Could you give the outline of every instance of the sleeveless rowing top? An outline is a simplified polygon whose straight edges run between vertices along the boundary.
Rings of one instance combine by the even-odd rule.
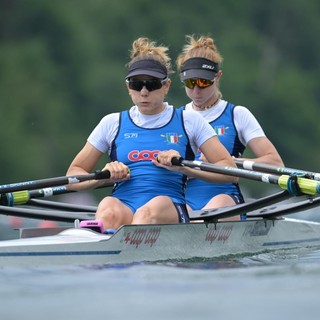
[[[211,199],[213,197],[220,194],[228,194],[233,195],[239,198],[239,202],[243,202],[243,198],[238,184],[232,183],[216,184],[212,183],[208,183],[198,179],[190,179],[187,186],[186,195],[187,204],[194,210],[201,210]],[[237,130],[234,123],[234,118],[233,114],[235,105],[228,103],[219,117],[213,121],[209,122],[216,132],[221,142],[232,156],[237,157],[241,156],[245,148],[245,146],[239,141]],[[196,160],[199,160],[202,152],[198,152],[196,156]]]
[[[112,195],[117,198],[130,207],[133,212],[138,208],[156,196],[163,195],[171,197],[174,203],[178,203],[185,204],[185,194],[186,176],[178,172],[174,172],[154,165],[151,160],[156,160],[159,151],[163,151],[173,149],[178,151],[183,158],[192,160],[194,157],[184,125],[183,120],[183,110],[173,109],[172,117],[167,124],[159,128],[143,128],[136,125],[132,120],[128,111],[124,111],[120,113],[119,126],[117,134],[112,144],[110,156],[112,161],[119,161],[127,165],[130,170],[130,180],[120,182],[115,185]]]

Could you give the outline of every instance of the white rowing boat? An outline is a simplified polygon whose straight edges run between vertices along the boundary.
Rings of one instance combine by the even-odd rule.
[[[0,266],[69,265],[87,265],[163,261],[171,260],[210,259],[232,255],[250,255],[265,252],[293,248],[320,247],[320,223],[286,218],[282,216],[320,205],[320,197],[313,197],[320,194],[320,174],[298,170],[299,176],[295,175],[296,169],[268,167],[271,172],[287,172],[291,175],[272,175],[268,173],[219,166],[197,161],[187,161],[179,159],[177,164],[207,171],[237,176],[279,185],[284,191],[244,204],[231,207],[210,210],[194,211],[191,215],[192,220],[204,220],[201,223],[159,225],[126,225],[121,227],[112,236],[77,227],[64,230],[50,229],[23,230],[20,239],[0,241]],[[104,179],[109,172],[98,172],[94,174],[60,177],[0,186],[0,213],[17,216],[69,222],[92,219],[96,208],[73,206],[54,203],[31,201],[35,198],[68,192],[65,187],[51,187],[95,179]],[[293,195],[298,196],[307,194],[307,200],[291,204],[266,207],[286,199]],[[222,222],[218,220],[249,212],[248,219],[244,221]],[[33,208],[12,208],[18,204],[29,204],[58,209],[57,212],[49,210],[37,210]],[[248,169],[253,169],[254,163],[242,163]],[[61,211],[62,208],[68,211]]]
[[[0,242],[0,266],[76,265],[115,264],[124,263],[165,261],[172,260],[179,261],[191,259],[209,259],[232,255],[249,255],[283,249],[288,249],[304,247],[320,247],[320,223],[286,218],[272,220],[256,218],[244,221],[209,223],[176,224],[168,225],[128,225],[121,227],[114,235],[107,235],[83,228],[72,228],[64,230],[54,235],[41,236],[9,240]],[[51,232],[51,229],[41,229],[42,232]]]

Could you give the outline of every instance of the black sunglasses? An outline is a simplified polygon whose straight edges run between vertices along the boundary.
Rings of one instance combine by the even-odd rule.
[[[162,80],[160,79],[140,80],[136,80],[126,79],[126,83],[127,83],[130,89],[137,91],[141,91],[144,86],[145,86],[148,91],[152,91],[160,89],[167,81],[168,79],[166,78]]]
[[[190,78],[192,79],[187,79],[182,81],[186,87],[190,88],[188,89],[193,89],[195,86],[196,85],[201,89],[207,88],[208,87],[214,84],[214,79],[212,80],[203,79],[199,78],[193,78],[195,79]]]

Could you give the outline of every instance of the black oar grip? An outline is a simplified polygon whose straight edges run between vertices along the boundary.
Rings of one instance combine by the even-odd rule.
[[[182,158],[184,157],[173,157],[171,160],[172,165],[181,166],[184,159]]]
[[[95,180],[99,180],[106,179],[110,178],[110,172],[111,171],[107,170],[102,171],[99,170],[95,171]]]

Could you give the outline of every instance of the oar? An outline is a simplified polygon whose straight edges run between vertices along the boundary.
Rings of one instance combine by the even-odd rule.
[[[60,211],[57,212],[53,211],[38,210],[33,208],[32,209],[22,208],[15,208],[4,206],[0,206],[0,213],[10,216],[14,216],[26,218],[47,220],[65,222],[69,222],[73,223],[76,219],[83,220],[90,220],[95,219],[95,213],[76,213]]]
[[[19,191],[27,190],[31,190],[49,187],[65,185],[74,184],[79,183],[85,181],[106,179],[110,177],[110,172],[107,170],[103,171],[97,171],[94,173],[80,175],[66,176],[57,177],[45,179],[30,181],[16,183],[4,185],[0,185],[0,193],[5,193]]]
[[[253,170],[260,171],[268,173],[280,174],[297,175],[302,175],[308,178],[320,181],[320,173],[313,172],[290,168],[284,167],[278,167],[276,166],[263,163],[255,162],[250,160],[246,160],[234,159],[235,162],[238,167],[241,168],[248,170]]]
[[[50,197],[51,196],[77,192],[73,190],[68,190],[67,186],[57,186],[55,187],[38,189],[34,190],[25,190],[21,191],[11,192],[0,194],[0,205],[13,206],[27,204],[32,204],[49,208],[51,207],[55,207],[55,205],[49,203],[53,203],[53,201],[45,202],[41,206],[42,200],[35,201],[36,198]],[[95,190],[112,186],[115,184],[109,183],[95,189]],[[74,211],[87,211],[85,210],[80,210],[81,206],[73,206],[75,207]]]
[[[172,158],[172,164],[194,168],[205,171],[217,173],[231,176],[235,176],[249,179],[271,184],[275,184],[279,185],[282,189],[287,190],[292,195],[300,195],[300,193],[304,194],[313,195],[320,194],[320,183],[316,181],[309,179],[295,176],[283,175],[279,176],[270,174],[231,167],[224,166],[220,166],[205,162],[199,161],[193,161],[185,160],[182,158]]]
[[[30,201],[31,198],[37,198],[46,197],[63,194],[73,192],[75,191],[69,190],[68,190],[66,186],[56,186],[58,187],[45,188],[34,190],[25,190],[21,191],[11,192],[0,194],[0,203],[1,205],[12,206],[26,204]]]
[[[247,218],[258,218],[273,219],[282,216],[295,213],[299,213],[306,210],[316,207],[320,205],[320,197],[312,198],[294,203],[287,204],[283,204],[271,205],[279,201],[285,200],[286,197],[282,198],[281,194],[284,192],[289,196],[286,191],[282,191],[276,194],[259,199],[251,202],[224,208],[211,209],[195,211],[189,212],[190,220],[203,220],[206,222],[216,222],[220,219],[228,218],[237,215],[245,213],[247,214]]]
[[[260,209],[278,202],[283,201],[291,197],[289,193],[285,190],[280,191],[280,192],[270,195],[261,198],[250,202],[227,207],[212,209],[197,210],[189,212],[190,220],[218,221],[216,220],[227,218],[241,214],[245,214],[251,211]]]
[[[273,206],[262,209],[256,212],[252,212],[248,214],[248,218],[258,218],[256,217],[266,218],[270,219],[285,215],[296,213],[301,213],[299,212],[307,210],[313,208],[314,208],[320,205],[320,197],[316,197],[318,198],[314,198],[294,203]]]
[[[37,199],[31,199],[28,201],[28,205],[44,208],[54,209],[59,210],[64,210],[76,212],[94,212],[98,211],[96,206],[82,205],[77,205],[69,203],[64,203],[56,201],[49,201]]]

